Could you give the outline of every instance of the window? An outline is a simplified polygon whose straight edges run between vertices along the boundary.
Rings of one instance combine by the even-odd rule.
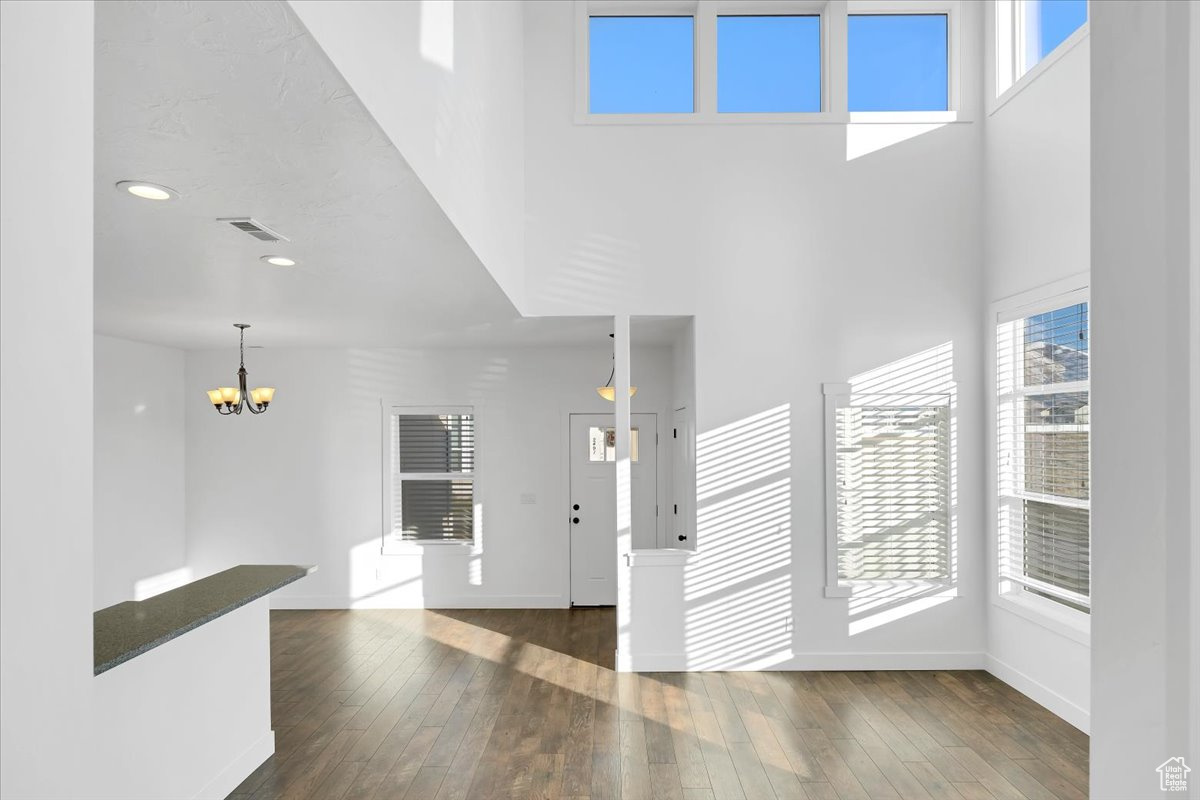
[[[851,0],[846,4],[821,0],[781,0],[715,3],[692,0],[576,0],[574,4],[575,54],[575,123],[591,125],[687,124],[865,123],[882,122],[925,124],[963,120],[957,16],[962,0]]]
[[[719,112],[819,112],[821,108],[821,56],[819,16],[717,16],[717,103]]]
[[[694,107],[694,21],[692,16],[594,16],[589,18],[589,111],[595,114],[624,113],[691,113]]]
[[[1087,20],[1087,0],[1022,0],[1019,11],[1022,36],[1023,73],[1029,70],[1053,51]]]
[[[1023,76],[1053,53],[1088,21],[1088,0],[1000,0],[996,5],[996,33],[997,95],[1002,94]]]
[[[947,14],[851,14],[848,19],[848,111],[948,111],[948,63]]]
[[[870,581],[947,583],[950,578],[950,394],[851,395],[848,385],[836,392],[826,385],[828,440],[833,444],[832,469],[834,539],[827,594],[834,595],[832,587]]]
[[[388,416],[387,519],[384,542],[384,552],[391,545],[407,542],[472,542],[474,538],[474,461],[475,451],[474,418],[469,409],[450,409],[419,413],[407,409],[393,408]]]
[[[615,452],[615,427],[604,428],[593,426],[589,428],[589,462],[612,462],[616,461]],[[639,462],[639,430],[636,426],[631,428],[630,452],[631,462]]]
[[[1001,580],[1010,584],[1009,591],[1032,593],[1086,612],[1090,603],[1090,481],[1089,334],[1087,299],[1076,296],[1050,309],[1001,321],[997,328],[997,446],[999,562]]]

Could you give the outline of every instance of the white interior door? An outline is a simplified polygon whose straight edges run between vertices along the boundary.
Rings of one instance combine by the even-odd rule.
[[[570,472],[571,600],[573,605],[615,605],[617,596],[616,577],[617,548],[616,537],[615,435],[613,414],[571,414],[570,419]],[[655,548],[657,541],[657,422],[655,414],[633,414],[631,437],[632,477],[632,536],[634,549]]]

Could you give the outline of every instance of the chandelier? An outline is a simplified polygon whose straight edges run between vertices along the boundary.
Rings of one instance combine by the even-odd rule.
[[[211,402],[220,415],[238,415],[245,408],[255,415],[265,411],[273,399],[275,387],[263,387],[252,389],[247,395],[247,372],[244,365],[244,331],[251,326],[242,322],[233,325],[240,330],[240,343],[239,348],[241,363],[238,372],[238,387],[224,387],[206,391]]]

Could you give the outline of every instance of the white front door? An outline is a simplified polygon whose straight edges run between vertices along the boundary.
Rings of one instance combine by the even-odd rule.
[[[617,548],[616,523],[615,440],[613,414],[571,414],[570,419],[570,471],[571,599],[573,605],[615,605],[617,596],[616,577]],[[632,536],[634,549],[655,548],[657,543],[657,435],[656,414],[632,414],[631,448],[632,466]]]

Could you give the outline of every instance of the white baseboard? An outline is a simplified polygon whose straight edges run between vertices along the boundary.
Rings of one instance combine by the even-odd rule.
[[[269,730],[194,796],[194,800],[223,800],[255,770],[275,752],[275,735],[273,730]]]
[[[617,671],[644,672],[710,671],[848,671],[875,670],[960,670],[983,669],[985,665],[985,654],[976,652],[863,652],[781,653],[776,656],[752,659],[698,659],[685,653],[635,653],[624,655],[617,653]]]
[[[1085,733],[1090,733],[1090,712],[1068,700],[1061,695],[989,654],[986,658],[986,670],[995,677],[1020,692]]]
[[[288,596],[273,594],[271,598],[271,608],[295,610],[314,609],[391,609],[406,608],[415,609],[426,608],[430,609],[497,608],[515,609],[530,608],[569,608],[569,600],[561,595],[494,595],[431,597],[409,602],[405,600],[398,601],[385,595],[356,598],[341,596]]]

